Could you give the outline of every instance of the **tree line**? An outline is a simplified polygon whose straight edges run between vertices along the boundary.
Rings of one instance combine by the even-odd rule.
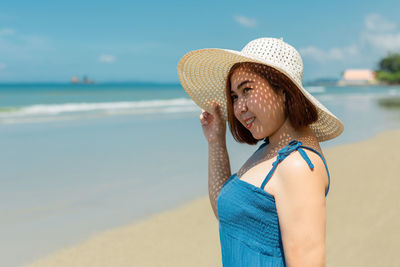
[[[398,53],[389,53],[386,57],[380,60],[378,64],[378,69],[376,72],[376,78],[380,81],[384,83],[391,84],[400,84],[400,54]]]

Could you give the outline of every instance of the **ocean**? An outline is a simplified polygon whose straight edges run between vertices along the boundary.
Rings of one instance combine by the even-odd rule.
[[[78,243],[99,232],[136,221],[158,212],[166,210],[207,194],[208,156],[207,143],[202,133],[199,118],[201,111],[191,100],[179,84],[121,83],[103,84],[4,84],[0,86],[0,180],[0,266],[19,266],[65,247]],[[344,123],[345,129],[341,136],[333,140],[321,143],[322,148],[353,142],[368,138],[383,130],[400,128],[400,110],[388,108],[380,104],[381,99],[400,98],[400,87],[391,86],[351,87],[306,87],[311,93]],[[258,147],[235,143],[228,129],[227,142],[232,172],[236,171]],[[335,177],[331,177],[331,187],[333,191]]]

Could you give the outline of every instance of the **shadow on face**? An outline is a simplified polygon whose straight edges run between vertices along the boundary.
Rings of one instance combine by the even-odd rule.
[[[286,119],[285,112],[285,97],[281,90],[277,90],[270,85],[267,80],[251,69],[244,67],[238,67],[233,73],[231,77],[231,97],[234,115],[237,120],[249,131],[255,139],[262,139],[270,135],[279,129]],[[258,65],[258,69],[263,67]]]

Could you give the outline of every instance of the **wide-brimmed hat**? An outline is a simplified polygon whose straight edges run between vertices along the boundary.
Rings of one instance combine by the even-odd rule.
[[[264,64],[273,68],[279,71],[288,77],[311,103],[314,104],[318,112],[318,120],[310,125],[316,136],[319,141],[325,141],[336,137],[342,133],[344,128],[342,122],[304,88],[302,84],[303,69],[303,65],[301,57],[298,51],[293,47],[282,40],[284,39],[268,38],[260,38],[251,41],[240,51],[225,49],[214,48],[195,50],[184,55],[179,62],[177,67],[179,79],[183,87],[187,93],[198,106],[211,113],[213,101],[220,105],[224,121],[227,120],[227,102],[225,90],[226,86],[226,79],[229,71],[234,64],[240,62],[252,62]]]

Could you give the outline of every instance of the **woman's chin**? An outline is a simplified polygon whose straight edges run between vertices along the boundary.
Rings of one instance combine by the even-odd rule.
[[[259,134],[251,132],[252,135],[254,139],[260,140],[264,138]]]
[[[266,139],[264,138],[269,137],[265,134],[259,133],[250,131],[254,139],[261,140]]]

